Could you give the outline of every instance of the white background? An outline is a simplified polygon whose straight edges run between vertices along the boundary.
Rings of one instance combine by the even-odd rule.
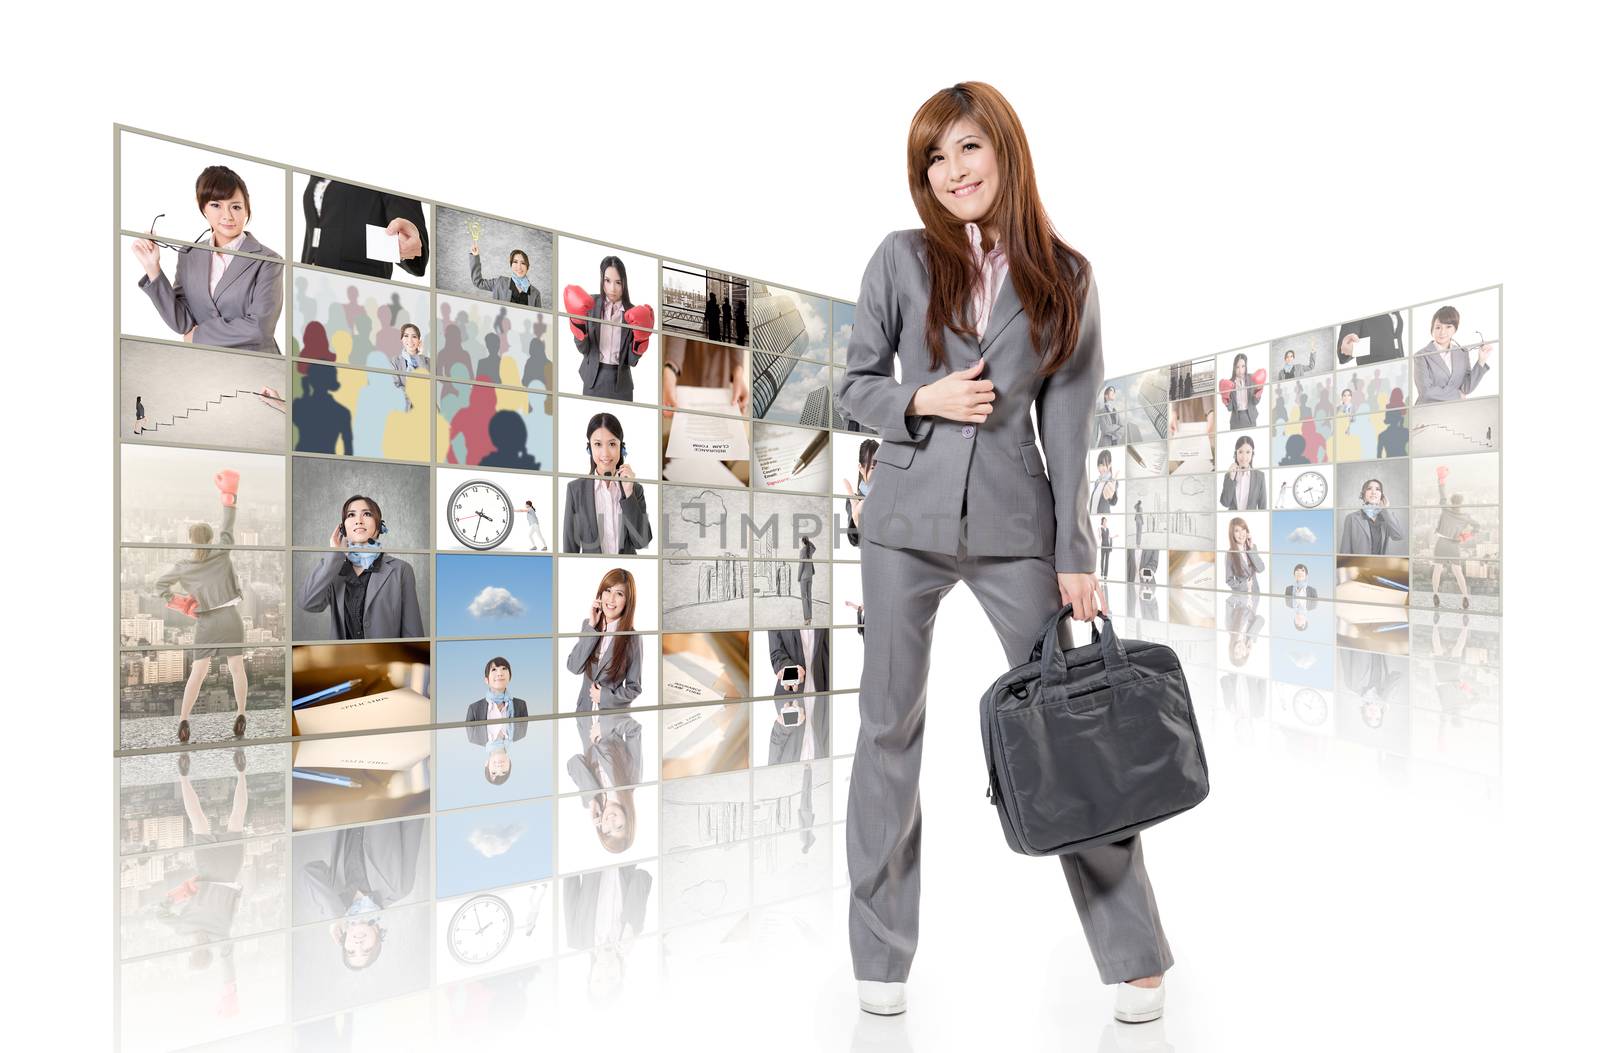
[[[1596,727],[1588,576],[1542,558],[1594,502],[1583,459],[1595,341],[1594,67],[1590,16],[1573,4],[1032,5],[995,3],[609,5],[602,51],[592,7],[285,4],[259,10],[181,2],[145,9],[30,4],[12,13],[6,66],[7,344],[20,375],[9,390],[6,530],[14,632],[7,764],[6,956],[23,1009],[6,1023],[15,1048],[109,1046],[112,975],[112,589],[111,445],[112,121],[429,196],[604,241],[854,300],[865,261],[886,230],[918,225],[905,187],[904,134],[913,111],[933,90],[961,79],[989,80],[1007,94],[1027,129],[1046,205],[1061,231],[1097,264],[1109,376],[1504,281],[1505,341],[1493,360],[1508,400],[1506,593],[1505,806],[1499,813],[1397,802],[1377,773],[1361,788],[1308,797],[1280,792],[1294,765],[1237,779],[1147,850],[1180,963],[1171,974],[1168,1033],[1177,1049],[1536,1049],[1541,1039],[1592,1032],[1594,794]],[[1047,1033],[1070,1012],[1110,1017],[1055,876],[997,847],[975,853],[940,836],[956,814],[982,815],[972,706],[1002,657],[971,596],[957,589],[940,614],[934,680],[950,692],[928,729],[922,796],[928,824],[918,1049],[940,1049],[935,1013],[1025,1020]],[[783,1012],[856,1014],[844,962]],[[1038,924],[1005,927],[1029,897],[1048,898],[1060,946],[1027,943]],[[715,125],[673,100],[715,100]],[[596,128],[612,138],[593,163]]]

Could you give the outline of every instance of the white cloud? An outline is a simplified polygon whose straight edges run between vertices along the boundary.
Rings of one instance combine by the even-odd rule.
[[[526,609],[523,603],[504,587],[487,586],[475,597],[468,607],[468,612],[475,617],[498,618],[510,618],[522,615]]]
[[[520,838],[526,829],[520,824],[509,824],[501,826],[474,829],[467,840],[485,859],[492,859],[509,851]]]

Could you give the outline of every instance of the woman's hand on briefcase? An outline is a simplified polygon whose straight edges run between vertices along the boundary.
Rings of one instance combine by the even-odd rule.
[[[1090,573],[1056,573],[1057,581],[1063,607],[1071,603],[1073,619],[1087,622],[1093,620],[1104,608],[1097,577]]]
[[[993,381],[973,379],[984,369],[985,360],[982,358],[967,368],[950,372],[937,381],[920,386],[914,393],[907,412],[915,416],[935,416],[955,421],[980,423],[988,418],[995,398]]]

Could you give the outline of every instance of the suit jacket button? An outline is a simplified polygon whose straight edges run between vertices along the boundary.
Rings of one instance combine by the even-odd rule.
[[[962,436],[968,438],[972,437],[975,431],[975,426],[968,424],[962,428]]]

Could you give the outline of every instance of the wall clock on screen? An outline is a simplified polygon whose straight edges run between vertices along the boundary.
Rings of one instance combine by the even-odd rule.
[[[453,491],[447,504],[446,511],[450,529],[457,541],[470,549],[485,550],[497,547],[510,535],[514,520],[514,513],[510,498],[500,486],[486,479],[465,481]]]
[[[451,955],[463,965],[480,965],[494,959],[509,943],[514,925],[511,908],[505,900],[495,894],[481,894],[472,897],[457,908],[450,920],[447,931],[447,939]]]
[[[1327,480],[1321,473],[1307,471],[1296,476],[1292,485],[1292,492],[1297,504],[1306,509],[1316,508],[1325,500],[1328,490]]]

